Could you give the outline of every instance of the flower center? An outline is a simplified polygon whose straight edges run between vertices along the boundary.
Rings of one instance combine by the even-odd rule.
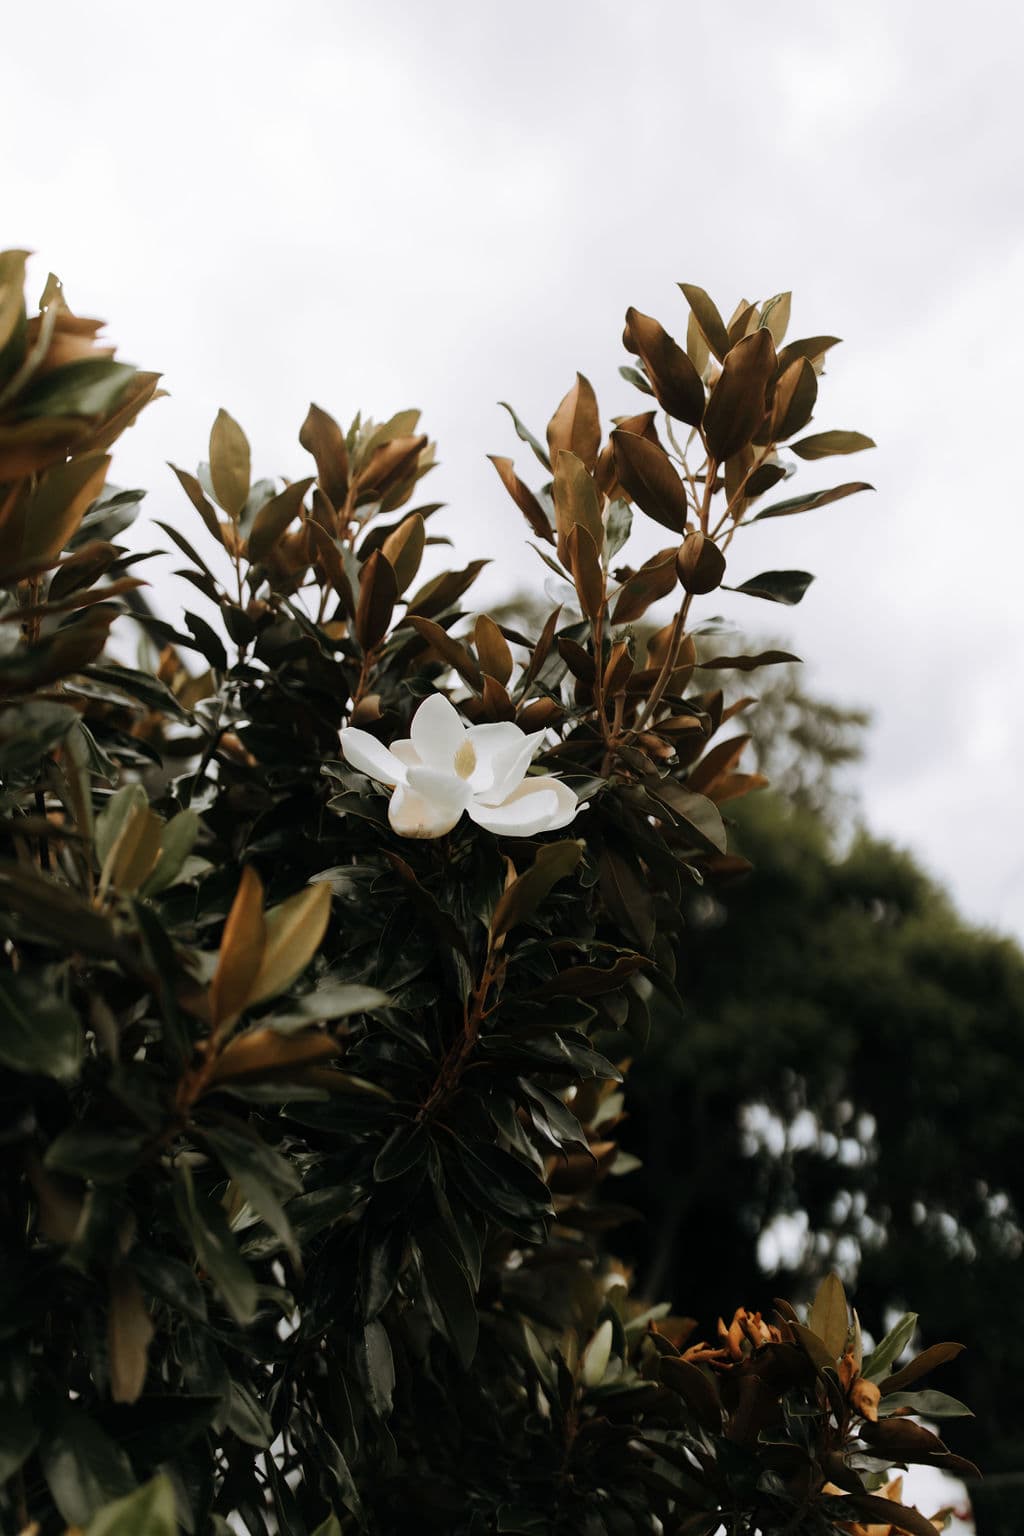
[[[467,737],[455,753],[453,764],[456,773],[462,780],[469,780],[477,765],[477,759],[473,743]]]

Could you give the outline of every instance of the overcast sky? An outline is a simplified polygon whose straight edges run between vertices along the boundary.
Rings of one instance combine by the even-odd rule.
[[[723,306],[793,288],[795,334],[839,333],[815,427],[856,427],[877,437],[879,450],[838,463],[836,478],[870,478],[878,493],[752,530],[736,547],[736,574],[799,565],[819,577],[800,609],[786,612],[728,596],[712,606],[747,623],[781,624],[822,692],[876,712],[862,789],[870,825],[912,846],[974,917],[1024,935],[1024,801],[1018,791],[1024,626],[1018,592],[1024,547],[1018,455],[1024,236],[1021,211],[1021,24],[1006,3],[686,1],[427,0],[123,3],[6,6],[1,243],[35,249],[37,286],[51,267],[63,276],[72,307],[106,317],[125,358],[163,371],[172,398],[153,407],[119,452],[115,480],[148,486],[155,515],[190,518],[163,460],[195,465],[221,404],[246,426],[261,473],[305,473],[295,434],[311,398],[346,421],[359,406],[378,417],[419,404],[444,460],[432,481],[461,557],[500,555],[482,593],[542,576],[485,453],[514,453],[524,473],[531,461],[495,402],[507,398],[539,432],[578,368],[595,382],[606,419],[639,399],[618,376],[622,313],[631,302],[685,334],[680,278],[707,286]],[[801,471],[803,484],[828,483],[825,469]]]

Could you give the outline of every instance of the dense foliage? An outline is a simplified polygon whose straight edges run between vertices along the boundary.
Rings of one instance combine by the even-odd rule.
[[[117,543],[139,498],[107,487],[108,447],[155,391],[157,380],[116,362],[50,281],[37,316],[24,311],[22,252],[0,266],[0,695],[0,864],[3,1278],[0,1457],[5,1525],[115,1536],[131,1531],[366,1532],[551,1533],[860,1531],[866,1522],[929,1535],[934,1524],[899,1502],[894,1464],[962,1465],[912,1414],[936,1403],[907,1390],[958,1347],[945,1344],[894,1370],[914,1334],[911,1316],[868,1351],[836,1277],[826,1279],[806,1320],[780,1301],[771,1320],[741,1309],[708,1345],[683,1320],[633,1301],[603,1238],[623,1214],[602,1186],[630,1166],[617,1147],[623,1063],[645,1040],[652,999],[686,1025],[674,978],[677,952],[703,938],[685,928],[685,893],[743,867],[728,851],[721,807],[761,783],[740,769],[744,738],[718,739],[729,717],[716,675],[773,663],[781,653],[696,655],[691,602],[722,584],[734,535],[749,520],[809,510],[862,489],[859,482],[759,506],[787,472],[776,444],[809,461],[870,446],[855,432],[804,432],[831,337],[784,342],[789,296],[739,307],[727,325],[702,289],[684,286],[692,313],[685,351],[650,317],[627,312],[628,375],[652,403],[603,437],[594,391],[581,376],[553,415],[545,447],[516,422],[545,472],[535,492],[499,457],[497,472],[573,600],[527,636],[462,606],[483,561],[416,581],[438,508],[411,503],[433,456],[414,411],[343,429],[313,406],[299,433],[316,472],[294,484],[252,483],[247,439],[222,411],[198,476],[178,470],[195,529],[163,526],[207,612],[141,618],[160,654],[153,669],[125,667],[105,650],[110,624],[137,597],[139,554]],[[668,546],[634,570],[622,554],[635,509],[667,530]],[[777,601],[798,601],[808,573],[765,571],[736,590]],[[641,645],[635,631],[652,603],[672,597],[673,616]],[[560,788],[523,775],[532,756]]]

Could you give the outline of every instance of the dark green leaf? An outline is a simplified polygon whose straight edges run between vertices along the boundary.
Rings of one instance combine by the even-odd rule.
[[[386,1328],[380,1321],[371,1321],[365,1327],[363,1337],[364,1355],[371,1402],[379,1418],[386,1419],[391,1413],[395,1379],[395,1366],[390,1342]]]
[[[228,1309],[239,1324],[248,1325],[255,1317],[258,1299],[255,1281],[251,1272],[240,1254],[221,1208],[201,1195],[195,1188],[188,1165],[178,1163],[175,1199],[180,1219],[191,1237],[199,1262],[208,1273]]]
[[[179,1530],[173,1485],[166,1475],[161,1474],[128,1495],[106,1506],[94,1516],[84,1536],[176,1536]]]
[[[800,658],[791,653],[775,650],[770,650],[753,655],[721,655],[697,662],[698,668],[709,670],[722,670],[731,669],[746,672],[765,665],[799,662]]]
[[[138,371],[129,365],[106,359],[87,359],[54,369],[26,390],[18,399],[18,412],[20,417],[63,416],[102,416],[111,411]]]
[[[732,590],[789,606],[798,604],[814,579],[810,572],[792,570],[788,571],[767,571],[749,579]]]
[[[401,1223],[394,1223],[381,1229],[370,1228],[364,1235],[361,1274],[364,1316],[370,1322],[378,1315],[391,1297],[400,1272],[406,1245],[406,1232]]]
[[[222,1124],[202,1127],[200,1133],[251,1206],[282,1241],[297,1254],[297,1249],[284,1205],[292,1196],[301,1192],[301,1178],[292,1164],[251,1131]]]
[[[882,1393],[884,1397],[890,1393],[900,1391],[942,1364],[957,1358],[963,1351],[964,1346],[954,1342],[941,1342],[930,1346],[900,1369],[880,1382]]]
[[[705,796],[691,791],[669,779],[649,785],[649,791],[668,808],[674,820],[682,825],[695,836],[699,844],[708,846],[719,852],[726,852],[727,836],[720,812],[715,804]]]
[[[38,1430],[31,1414],[25,1405],[4,1401],[0,1405],[0,1485],[6,1483],[31,1454],[39,1440]]]
[[[65,1410],[52,1433],[44,1437],[40,1450],[42,1467],[54,1501],[63,1518],[70,1524],[86,1525],[97,1511],[110,1501],[124,1496],[134,1491],[135,1479],[127,1456],[81,1407],[71,1406]]]
[[[430,1139],[425,1126],[417,1121],[398,1126],[391,1134],[376,1157],[373,1168],[375,1182],[383,1183],[399,1177],[420,1163],[427,1155]]]
[[[76,1011],[59,998],[33,988],[27,980],[8,973],[0,973],[0,1062],[16,1071],[41,1074],[63,1080],[72,1079],[78,1071],[81,1054],[81,1029]]]
[[[646,376],[637,368],[627,365],[621,365],[618,370],[621,377],[647,395],[653,398],[654,392]]]
[[[44,1159],[46,1168],[102,1183],[123,1181],[133,1170],[147,1139],[143,1132],[97,1123],[78,1123],[63,1131],[48,1147]]]
[[[464,1370],[470,1369],[477,1347],[479,1326],[476,1301],[468,1276],[452,1252],[441,1229],[436,1227],[417,1231],[417,1242],[423,1258],[425,1282],[438,1307],[449,1339]]]
[[[45,700],[30,700],[16,708],[3,709],[0,713],[0,773],[6,775],[34,769],[49,752],[60,743],[79,719],[78,712],[69,706]]]
[[[751,521],[755,521],[767,518],[792,515],[806,511],[834,502],[861,491],[875,489],[867,482],[851,482],[828,490],[809,493],[780,502],[759,511]]]
[[[573,873],[582,858],[582,845],[576,841],[566,840],[541,847],[531,868],[512,882],[499,899],[492,920],[492,937],[495,942],[519,923],[530,917],[558,881]]]
[[[186,610],[184,616],[187,624],[202,654],[212,668],[222,671],[227,671],[228,659],[224,645],[220,638],[208,623],[198,615]]]
[[[916,1313],[906,1313],[881,1341],[874,1351],[863,1360],[862,1374],[870,1380],[880,1383],[888,1373],[890,1367],[899,1357],[910,1343],[916,1329],[918,1319]]]
[[[551,461],[545,449],[539,441],[520,420],[511,406],[506,401],[498,402],[509,414],[519,438],[530,446],[541,465],[550,473],[552,468]]]
[[[154,676],[128,667],[93,664],[84,668],[84,675],[126,694],[144,704],[148,709],[161,714],[168,714],[179,719],[188,719],[187,715],[164,683]]]
[[[290,524],[298,514],[306,494],[313,482],[312,478],[291,483],[280,493],[264,503],[256,515],[248,540],[248,551],[251,561],[262,561],[271,552]]]
[[[200,1322],[206,1322],[207,1310],[201,1285],[192,1268],[179,1259],[142,1247],[132,1249],[132,1263],[145,1290],[184,1315]]]
[[[245,1385],[236,1379],[231,1379],[230,1392],[227,1408],[227,1426],[246,1443],[260,1449],[268,1448],[274,1437],[274,1430],[268,1414]]]

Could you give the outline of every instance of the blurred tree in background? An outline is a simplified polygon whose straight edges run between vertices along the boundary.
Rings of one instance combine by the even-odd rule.
[[[631,1071],[632,1122],[623,1139],[645,1166],[628,1180],[629,1198],[649,1219],[627,1231],[642,1286],[705,1321],[721,1300],[761,1292],[767,1274],[780,1294],[800,1293],[833,1264],[853,1280],[865,1314],[879,1318],[912,1297],[928,1324],[926,1343],[955,1329],[969,1349],[948,1372],[949,1389],[968,1399],[977,1417],[963,1426],[963,1447],[994,1471],[1022,1465],[1024,1414],[1016,1388],[1024,1347],[1012,1326],[1021,1280],[1024,1120],[1017,1067],[1024,1011],[1024,957],[1012,942],[967,924],[911,855],[861,829],[842,847],[843,768],[858,757],[866,716],[819,702],[802,692],[795,673],[781,670],[750,715],[759,761],[779,788],[747,798],[735,811],[733,845],[755,869],[713,895],[693,893],[679,967],[690,1018],[684,1032],[654,1009],[650,1044]]]

